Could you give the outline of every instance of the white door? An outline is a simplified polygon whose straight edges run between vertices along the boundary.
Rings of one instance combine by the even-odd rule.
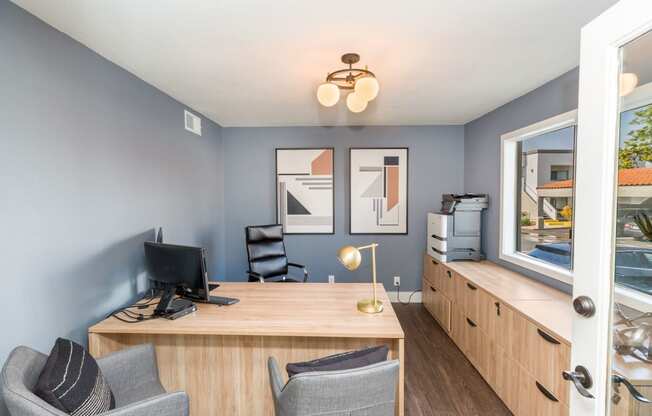
[[[645,403],[646,398],[652,398],[652,315],[641,315],[652,310],[652,35],[652,0],[622,0],[582,29],[578,118],[576,189],[574,242],[575,246],[573,297],[577,312],[573,321],[571,371],[580,366],[575,373],[564,375],[569,380],[576,379],[577,388],[571,386],[571,412],[572,416],[605,415],[652,415],[652,404]],[[583,317],[580,312],[590,313],[590,301],[596,306],[593,316]]]

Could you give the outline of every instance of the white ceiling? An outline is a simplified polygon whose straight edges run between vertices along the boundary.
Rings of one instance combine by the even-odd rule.
[[[122,0],[100,1],[76,0],[12,0],[17,4],[135,75],[224,126],[357,125],[417,125],[465,123],[537,87],[578,65],[580,28],[617,0],[406,0],[402,1],[338,0]],[[320,107],[315,96],[315,89],[329,71],[341,68],[340,55],[346,52],[359,52],[362,58],[360,63],[376,73],[381,85],[381,93],[362,114],[350,114],[343,101],[333,108]]]

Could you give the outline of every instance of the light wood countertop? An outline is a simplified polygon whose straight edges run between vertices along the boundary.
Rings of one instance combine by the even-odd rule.
[[[371,283],[340,283],[336,284],[318,283],[241,283],[219,282],[221,286],[213,291],[212,295],[238,298],[241,302],[230,306],[219,306],[199,303],[197,312],[177,320],[156,319],[132,324],[122,322],[114,318],[109,318],[89,328],[89,333],[106,334],[114,333],[129,334],[175,334],[281,336],[363,338],[405,338],[402,329],[382,284],[378,284],[378,299],[384,303],[384,312],[374,315],[358,312],[356,306],[357,300],[372,297]]]

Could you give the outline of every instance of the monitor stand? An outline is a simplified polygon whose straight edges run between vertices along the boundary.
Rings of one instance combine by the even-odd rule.
[[[165,288],[154,313],[157,316],[173,319],[183,316],[196,310],[195,304],[191,300],[180,298],[175,298],[176,292],[176,287],[168,287]]]

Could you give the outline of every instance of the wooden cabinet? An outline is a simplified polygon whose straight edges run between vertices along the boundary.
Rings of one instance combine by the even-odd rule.
[[[482,328],[489,338],[493,339],[497,344],[503,348],[507,348],[509,338],[509,331],[510,325],[513,319],[513,310],[503,302],[482,289],[479,294],[479,312],[478,321],[480,327]]]
[[[422,302],[431,315],[437,320],[442,328],[449,334],[451,330],[451,302],[447,297],[442,294],[440,290],[436,288],[434,284],[424,277],[422,284]]]
[[[479,295],[480,291],[478,287],[463,277],[456,275],[454,276],[455,294],[455,298],[456,302],[463,311],[465,315],[477,324],[479,320]]]
[[[440,282],[440,288],[445,296],[446,296],[452,301],[454,301],[455,291],[455,274],[451,270],[447,268],[443,265],[441,265],[439,270],[440,270],[439,276]]]
[[[518,408],[514,415],[519,416],[569,416],[569,407],[567,403],[561,401],[551,392],[537,380],[526,371],[523,375],[519,396]]]
[[[496,276],[499,266],[488,262],[468,263],[466,267],[449,264],[443,265],[426,255],[424,262],[423,301],[428,310],[448,333],[456,344],[515,416],[567,416],[569,412],[569,402],[570,384],[562,379],[562,372],[570,367],[570,346],[567,335],[565,339],[555,334],[561,333],[558,326],[555,332],[547,330],[540,322],[555,323],[540,312],[540,303],[536,309],[531,306],[537,302],[554,300],[556,306],[567,295],[552,293],[550,288],[540,288],[537,283],[515,278],[513,292],[516,299],[506,298],[510,293],[510,281],[501,275]],[[534,297],[528,304],[520,297]],[[546,299],[551,293],[559,298]]]
[[[563,379],[561,374],[565,370],[570,368],[570,346],[559,340],[534,324],[528,321],[526,325],[526,333],[524,337],[518,337],[523,339],[526,348],[525,357],[523,364],[527,371],[540,383],[561,402],[565,403],[569,403],[569,383]]]

